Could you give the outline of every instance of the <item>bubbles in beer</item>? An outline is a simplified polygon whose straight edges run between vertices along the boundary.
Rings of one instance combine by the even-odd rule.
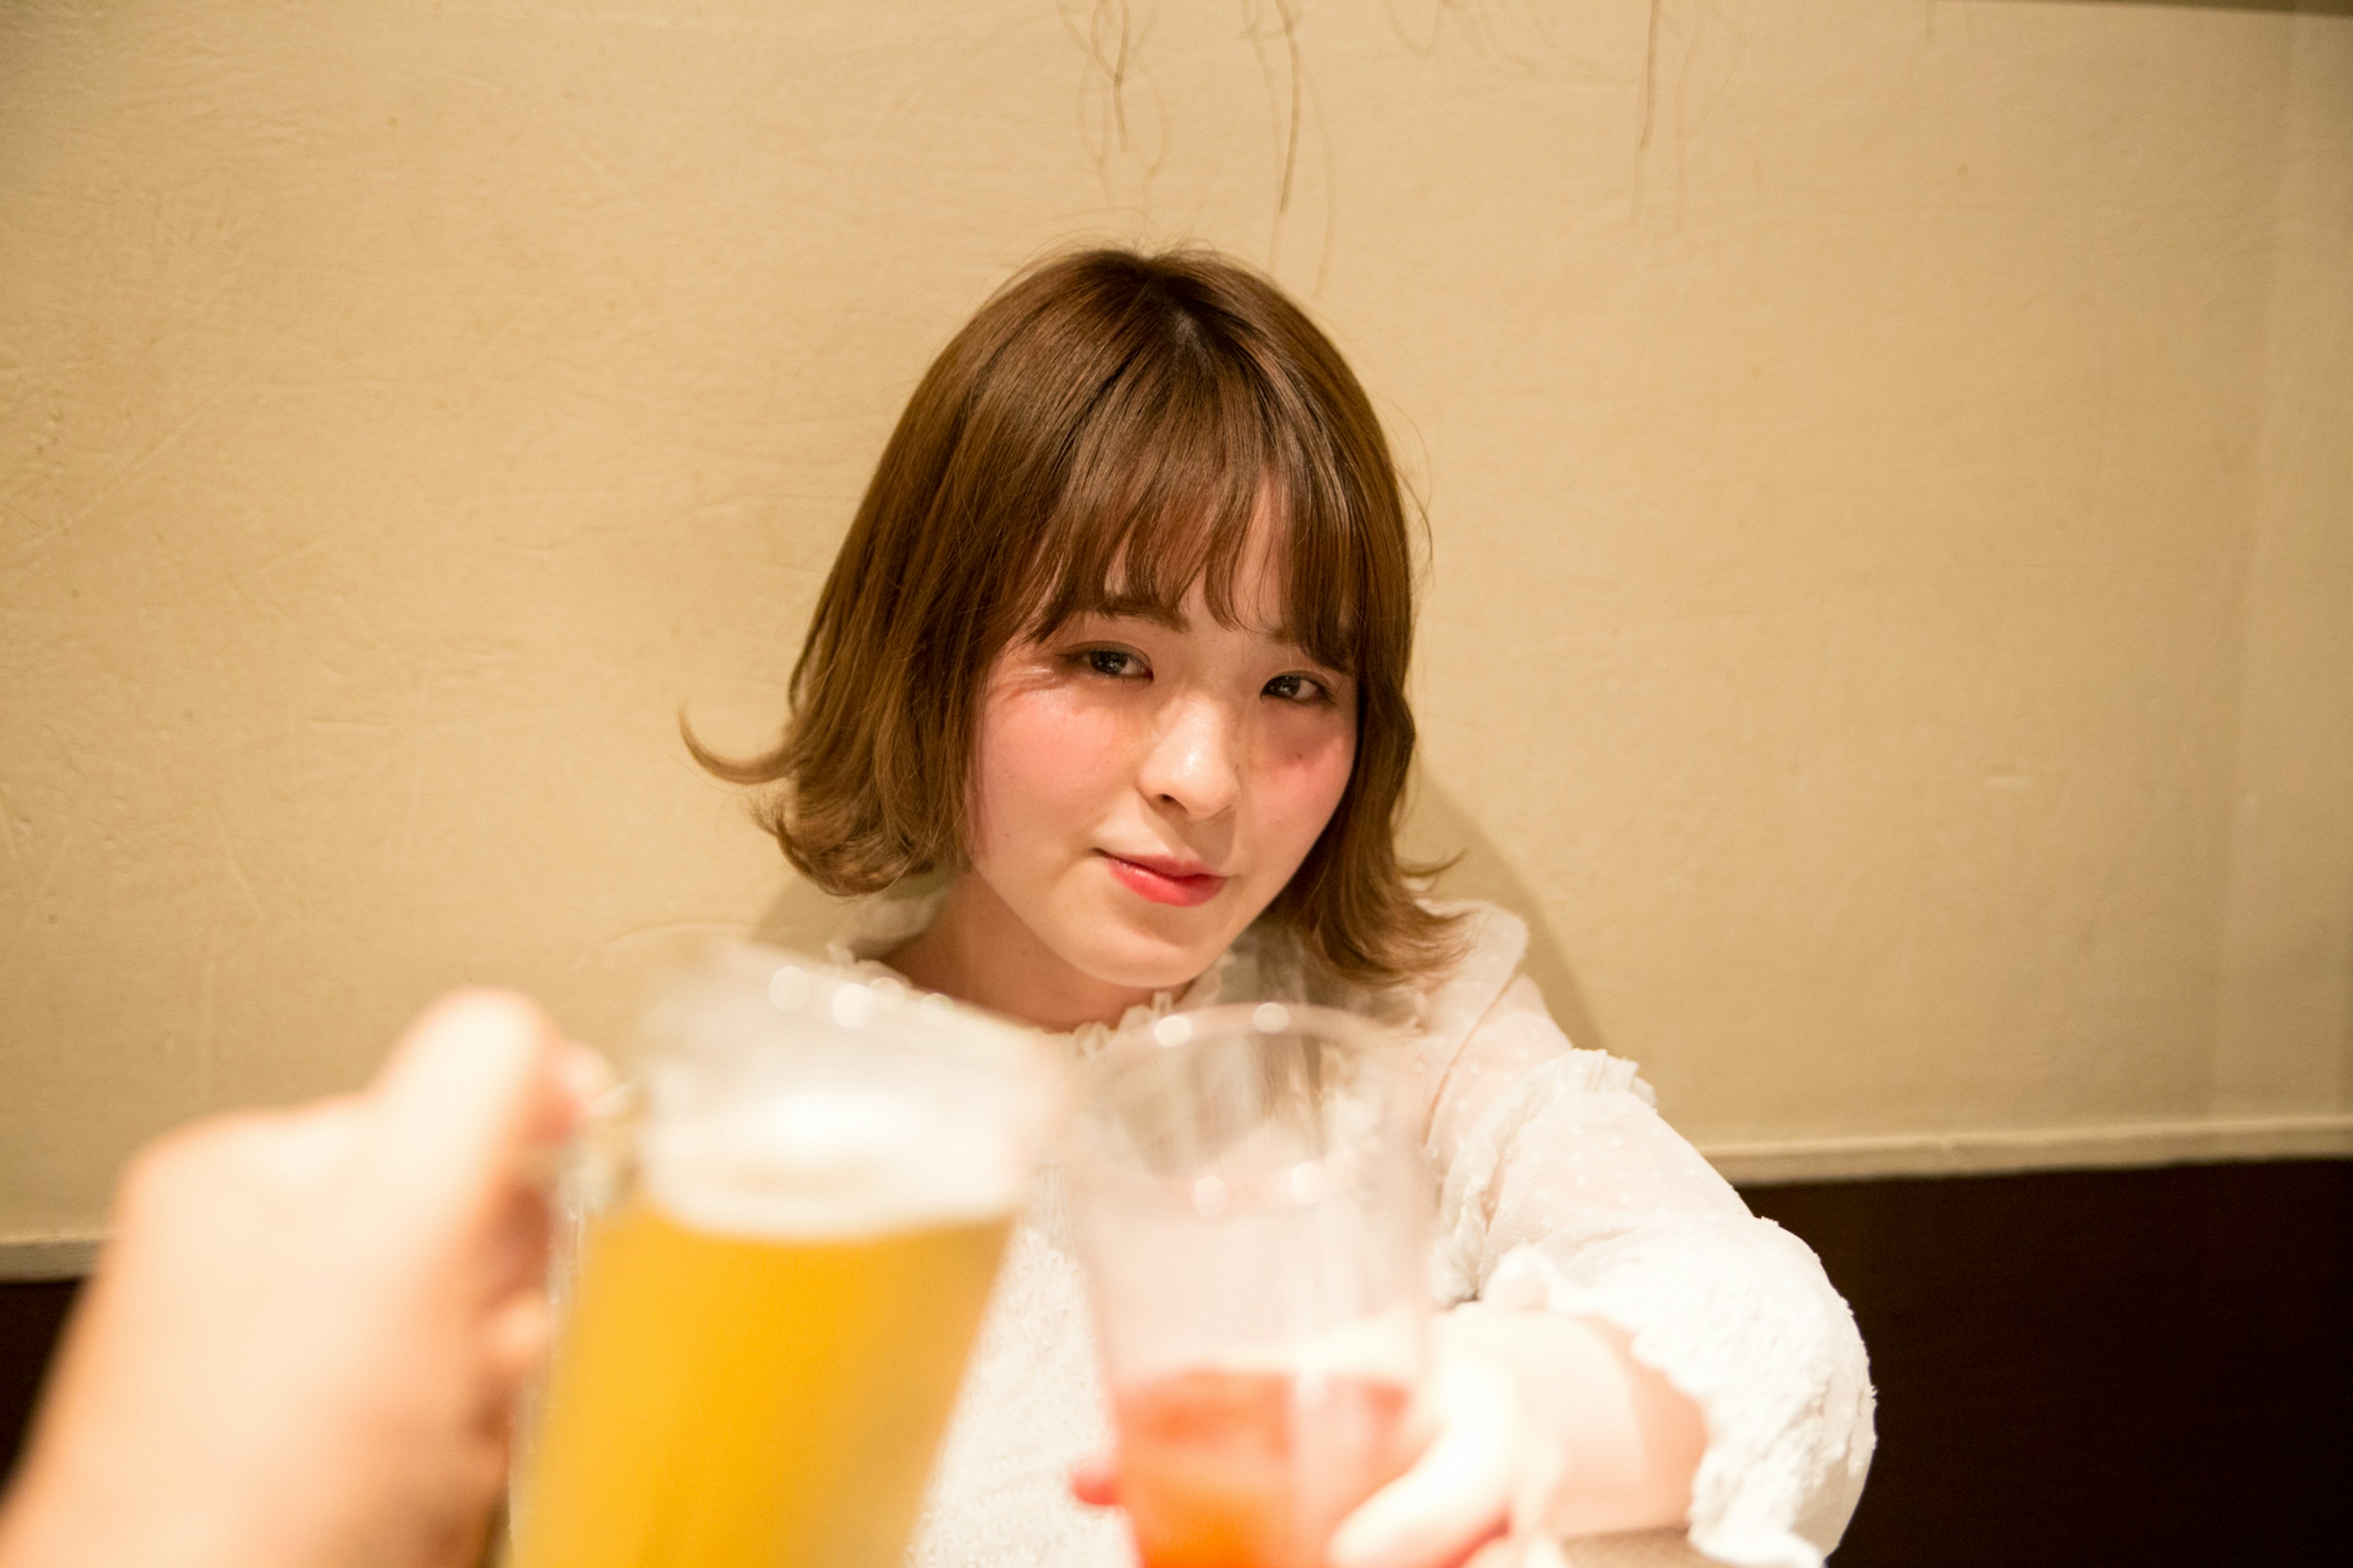
[[[678,1219],[698,1228],[772,1238],[863,1236],[1008,1214],[1019,1202],[1026,1174],[1019,1152],[997,1127],[859,1087],[830,1085],[801,1088],[765,1104],[729,1108],[667,1120],[647,1131],[642,1177],[649,1195]]]

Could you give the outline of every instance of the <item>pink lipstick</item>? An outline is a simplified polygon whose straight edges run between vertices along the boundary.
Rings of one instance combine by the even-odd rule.
[[[1181,907],[1199,906],[1216,897],[1229,879],[1190,864],[1157,858],[1129,858],[1103,851],[1113,875],[1130,890],[1151,901]]]

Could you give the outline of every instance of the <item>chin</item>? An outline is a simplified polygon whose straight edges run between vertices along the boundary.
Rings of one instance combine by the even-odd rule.
[[[1185,942],[1131,929],[1089,931],[1069,956],[1074,966],[1105,983],[1140,990],[1178,992],[1210,967],[1228,944],[1222,941],[1207,940]]]

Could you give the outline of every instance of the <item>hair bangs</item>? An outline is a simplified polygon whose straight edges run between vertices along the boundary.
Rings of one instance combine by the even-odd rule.
[[[1014,635],[1047,637],[1078,615],[1138,616],[1176,625],[1197,583],[1211,616],[1229,627],[1263,632],[1295,644],[1318,662],[1345,674],[1357,669],[1362,584],[1373,563],[1332,475],[1340,465],[1337,453],[1308,451],[1279,411],[1285,400],[1277,387],[1237,366],[1232,356],[1204,354],[1192,342],[1163,341],[1124,364],[1077,425],[1067,478],[1047,523],[1036,535],[1026,593],[1010,606]],[[1277,620],[1271,626],[1242,600],[1242,583],[1256,559],[1273,572]]]

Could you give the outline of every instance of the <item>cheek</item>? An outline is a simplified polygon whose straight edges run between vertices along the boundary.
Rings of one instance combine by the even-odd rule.
[[[1051,691],[1032,691],[991,698],[985,710],[976,760],[973,802],[982,856],[1001,856],[1044,834],[1059,838],[1092,827],[1103,805],[1124,786],[1128,775],[1126,727],[1115,716]]]
[[[1335,811],[1350,780],[1356,753],[1354,727],[1332,727],[1318,734],[1293,737],[1277,752],[1261,786],[1264,819],[1288,847],[1302,859]]]

